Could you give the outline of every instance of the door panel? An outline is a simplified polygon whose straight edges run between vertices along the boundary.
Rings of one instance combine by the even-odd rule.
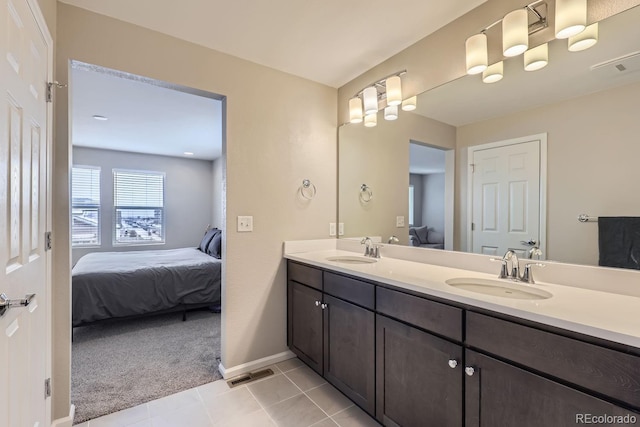
[[[540,242],[540,140],[517,143],[473,151],[472,217],[473,227],[472,234],[473,252],[493,255],[503,253],[510,249],[522,257],[529,248],[520,242],[532,239]]]
[[[325,294],[324,324],[325,328],[324,363],[324,374],[327,380],[369,413],[374,416],[375,402],[375,316],[373,312]]]
[[[422,427],[428,425],[443,427],[458,427],[462,425],[463,394],[462,347],[407,325],[377,314],[376,319],[376,381],[376,418],[387,426]],[[452,368],[449,364],[449,360],[455,360],[457,365]]]
[[[511,426],[528,427],[551,426],[574,426],[578,424],[580,414],[623,416],[630,414],[638,417],[639,415],[576,390],[473,351],[466,350],[466,365],[473,367],[475,371],[472,376],[466,376],[465,385],[466,418],[465,427],[496,427]]]
[[[290,328],[289,332],[290,348],[295,353],[306,363],[322,375],[323,363],[322,365],[323,349],[323,324],[322,310],[320,306],[322,299],[322,293],[316,290],[289,280],[289,312],[291,316],[289,323]]]
[[[49,40],[41,31],[35,17],[39,12],[35,3],[27,0],[3,0],[0,11],[0,121],[0,291],[12,299],[23,299],[28,293],[36,295],[28,307],[8,309],[0,319],[0,426],[16,427],[49,425],[44,389],[49,350],[47,346],[47,259],[44,255],[43,236],[47,219],[47,108],[44,96],[51,58]]]

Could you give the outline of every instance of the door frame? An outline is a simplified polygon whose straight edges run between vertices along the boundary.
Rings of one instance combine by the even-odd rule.
[[[472,231],[473,209],[473,178],[474,174],[472,172],[474,155],[476,151],[503,147],[538,140],[540,144],[539,158],[540,162],[539,177],[540,190],[539,203],[539,238],[540,242],[539,247],[541,249],[543,258],[547,258],[547,226],[546,222],[547,210],[547,133],[541,133],[532,135],[487,143],[468,147],[467,154],[468,165],[467,182],[467,248],[467,252],[473,253],[473,236]]]
[[[46,138],[45,142],[46,156],[46,174],[45,179],[46,185],[45,229],[40,232],[44,233],[52,230],[52,204],[53,200],[52,189],[53,165],[53,103],[45,100],[46,108]],[[52,348],[53,344],[52,337],[53,316],[52,311],[52,250],[44,250],[45,265],[45,288],[46,298],[40,299],[40,303],[44,303],[46,315],[45,366],[45,378],[52,378]],[[52,36],[41,9],[37,0],[26,0],[38,28],[42,35],[47,48],[46,81],[41,83],[45,85],[53,81],[54,44]],[[52,423],[52,396],[45,398],[45,423]]]

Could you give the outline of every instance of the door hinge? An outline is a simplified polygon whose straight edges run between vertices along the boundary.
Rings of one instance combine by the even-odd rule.
[[[45,399],[51,397],[51,378],[47,378],[46,380],[45,378]]]
[[[62,84],[57,81],[52,81],[54,82],[49,82],[47,83],[46,96],[46,100],[47,104],[52,102],[53,94],[53,89],[55,85],[55,88],[65,88],[69,85],[65,84]]]
[[[471,230],[474,231],[475,229],[475,223],[472,222],[471,225]]]
[[[475,173],[475,164],[469,164],[469,165],[471,168],[471,173]]]
[[[52,232],[50,231],[46,231],[44,236],[45,240],[44,244],[45,246],[45,251],[48,251],[52,249]]]

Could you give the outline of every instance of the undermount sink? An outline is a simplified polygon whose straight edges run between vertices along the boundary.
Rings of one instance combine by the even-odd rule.
[[[334,256],[326,258],[327,261],[331,261],[340,263],[353,264],[367,264],[376,263],[378,259],[361,256]]]
[[[476,278],[457,278],[444,281],[447,285],[460,289],[492,296],[497,296],[506,298],[526,300],[534,300],[547,299],[553,296],[551,293],[528,285],[511,282],[496,280]]]

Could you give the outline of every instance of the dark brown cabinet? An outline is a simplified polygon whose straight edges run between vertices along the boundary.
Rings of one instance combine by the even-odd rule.
[[[376,335],[376,364],[377,394],[376,419],[387,426],[420,427],[427,425],[446,427],[458,427],[462,425],[463,402],[463,384],[462,346],[447,341],[407,325],[377,314]]]
[[[323,315],[321,307],[322,296],[321,292],[296,282],[290,281],[288,288],[289,346],[296,355],[318,373],[322,375],[323,365]]]
[[[368,412],[373,415],[375,411],[375,318],[374,312],[325,294],[324,327],[324,377],[357,404]]]
[[[465,389],[465,427],[494,427],[511,426],[528,427],[551,426],[573,426],[586,423],[586,417],[594,416],[627,417],[631,422],[631,417],[638,418],[637,414],[587,394],[511,365],[467,349],[466,354],[467,369],[471,367],[466,376]],[[603,425],[612,425],[616,423],[609,422],[597,423]]]
[[[385,426],[419,427],[432,425],[440,427],[571,426],[582,424],[640,424],[640,354],[638,350],[594,339],[587,336],[472,307],[429,298],[417,293],[370,282],[289,261],[288,300],[288,344],[295,354]]]
[[[362,408],[371,414],[375,415],[375,316],[372,310],[374,299],[374,285],[324,271],[324,279],[318,282],[315,269],[294,263],[289,263],[288,298],[288,345],[296,355]],[[306,285],[313,284],[313,288]],[[322,292],[316,288],[326,290]]]

